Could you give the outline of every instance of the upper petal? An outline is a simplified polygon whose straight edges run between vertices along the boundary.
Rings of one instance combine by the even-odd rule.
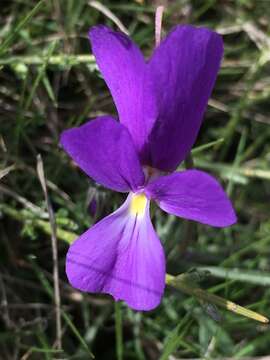
[[[66,268],[67,275],[71,285],[83,291],[109,293],[117,300],[123,300],[132,308],[136,310],[151,310],[159,304],[164,290],[165,282],[165,262],[163,249],[152,226],[149,215],[149,201],[147,202],[144,215],[136,217],[131,207],[131,194],[128,199],[116,212],[105,218],[87,231],[71,245],[67,255]]]
[[[84,125],[64,131],[61,135],[61,143],[67,152],[82,169],[92,178],[99,183],[111,189],[122,192],[126,192],[131,189],[134,191],[144,184],[144,175],[130,135],[126,128],[112,118],[105,116],[88,122]]]
[[[146,191],[147,195],[155,199],[163,210],[169,213],[191,220],[194,220],[206,224],[219,227],[224,227],[229,226],[235,223],[237,219],[231,203],[226,194],[218,182],[211,176],[204,172],[196,170],[189,170],[181,172],[176,172],[170,175],[161,177],[148,184]]]
[[[100,70],[111,92],[118,111],[120,121],[128,128],[132,136],[136,148],[139,152],[143,146],[156,118],[156,107],[154,95],[150,88],[150,84],[149,79],[146,75],[146,64],[140,50],[131,40],[128,36],[121,32],[113,30],[104,26],[96,26],[90,29],[89,34],[93,52]]]
[[[223,54],[223,45],[222,38],[216,33],[205,28],[198,28],[188,25],[175,27],[154,52],[148,64],[151,78],[154,84],[158,107],[158,117],[144,150],[144,157],[149,165],[164,171],[172,171],[187,155],[196,139],[209,98],[212,91]]]

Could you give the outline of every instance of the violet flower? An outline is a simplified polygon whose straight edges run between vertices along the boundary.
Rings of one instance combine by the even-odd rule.
[[[194,170],[174,172],[190,151],[198,133],[210,94],[213,88],[223,53],[223,45],[221,37],[214,32],[207,29],[186,25],[175,27],[154,51],[150,59],[146,62],[137,46],[124,34],[103,26],[92,27],[89,34],[93,52],[100,70],[110,90],[117,108],[120,123],[110,116],[102,116],[83,125],[63,132],[61,142],[64,148],[85,173],[103,186],[116,191],[129,193],[125,202],[119,209],[93,226],[78,238],[70,247],[67,255],[66,270],[69,281],[75,288],[88,292],[111,294],[115,300],[123,300],[132,308],[138,310],[151,310],[159,304],[165,287],[165,260],[163,248],[152,225],[149,212],[150,200],[154,200],[167,213],[213,226],[224,227],[235,223],[236,217],[231,204],[224,191],[215,179],[202,171]]]

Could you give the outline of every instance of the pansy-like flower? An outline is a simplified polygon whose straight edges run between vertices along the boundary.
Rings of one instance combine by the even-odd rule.
[[[111,294],[115,300],[123,300],[132,308],[138,310],[151,310],[159,304],[165,287],[165,260],[163,248],[151,222],[149,210],[150,200],[154,200],[167,213],[213,226],[222,227],[231,225],[237,220],[230,201],[216,180],[204,172],[198,170],[174,171],[189,153],[198,133],[210,94],[213,88],[223,53],[223,45],[221,37],[214,32],[207,29],[185,25],[175,27],[154,51],[150,59],[146,61],[137,46],[124,34],[103,26],[93,27],[89,33],[92,49],[99,68],[112,94],[119,116],[119,121],[110,116],[102,116],[83,125],[63,132],[61,142],[64,148],[85,173],[97,182],[110,189],[120,192],[129,193],[125,202],[119,209],[93,226],[78,238],[69,248],[66,263],[66,273],[72,286],[85,292],[104,293]]]

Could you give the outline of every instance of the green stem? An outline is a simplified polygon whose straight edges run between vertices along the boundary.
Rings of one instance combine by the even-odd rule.
[[[177,276],[173,276],[166,273],[166,284],[171,286],[183,292],[195,297],[200,300],[213,304],[235,313],[252,319],[263,323],[267,323],[270,321],[265,317],[255,312],[245,308],[235,303],[218,296],[210,293],[206,291],[195,286],[194,287],[187,284],[187,275],[183,274]]]
[[[0,205],[0,211],[9,216],[20,222],[24,223],[26,221],[31,221],[33,225],[41,230],[45,233],[49,235],[51,235],[51,228],[49,222],[44,220],[33,218],[33,216],[27,216],[27,214],[19,210],[17,210],[4,203]],[[70,231],[65,230],[58,227],[57,228],[57,238],[66,242],[70,244],[73,242],[78,235]]]
[[[123,360],[123,339],[122,322],[122,318],[121,303],[117,301],[115,301],[115,322],[116,342],[116,350],[117,360]]]
[[[0,59],[0,65],[12,65],[16,64],[35,65],[40,66],[47,62],[47,64],[52,65],[56,65],[60,66],[67,65],[71,66],[72,65],[76,65],[85,63],[86,64],[95,64],[95,60],[93,55],[78,54],[79,55],[73,54],[59,54],[57,55],[53,55],[48,59],[47,55],[43,55],[41,56],[37,55],[25,56],[12,56]]]
[[[212,266],[206,267],[208,266],[204,267],[198,267],[198,270],[204,271],[208,271],[214,276],[218,278],[220,278],[245,282],[251,284],[265,286],[270,286],[270,273],[263,273],[259,271],[244,271],[241,269],[233,268],[235,269],[228,268],[224,268]]]
[[[196,158],[195,163],[196,167],[200,168],[205,169],[216,171],[219,173],[226,175],[227,177],[235,175],[241,175],[248,178],[258,178],[268,180],[270,180],[270,171],[268,170],[259,169],[246,167],[236,167],[230,166],[224,163],[217,163],[219,162],[212,163]]]
[[[38,2],[34,7],[23,19],[11,32],[7,37],[0,45],[0,53],[1,55],[6,52],[12,42],[19,33],[28,23],[37,12],[38,12],[45,2],[45,0],[42,0]]]

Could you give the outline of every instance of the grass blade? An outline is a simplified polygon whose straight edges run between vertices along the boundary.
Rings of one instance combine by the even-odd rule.
[[[115,322],[116,342],[116,350],[117,360],[123,360],[123,339],[122,322],[122,318],[121,303],[117,301],[113,304],[115,304]]]
[[[40,0],[28,14],[23,18],[11,33],[2,43],[0,46],[0,56],[4,54],[19,32],[27,25],[34,15],[38,12],[45,2],[45,0]]]

